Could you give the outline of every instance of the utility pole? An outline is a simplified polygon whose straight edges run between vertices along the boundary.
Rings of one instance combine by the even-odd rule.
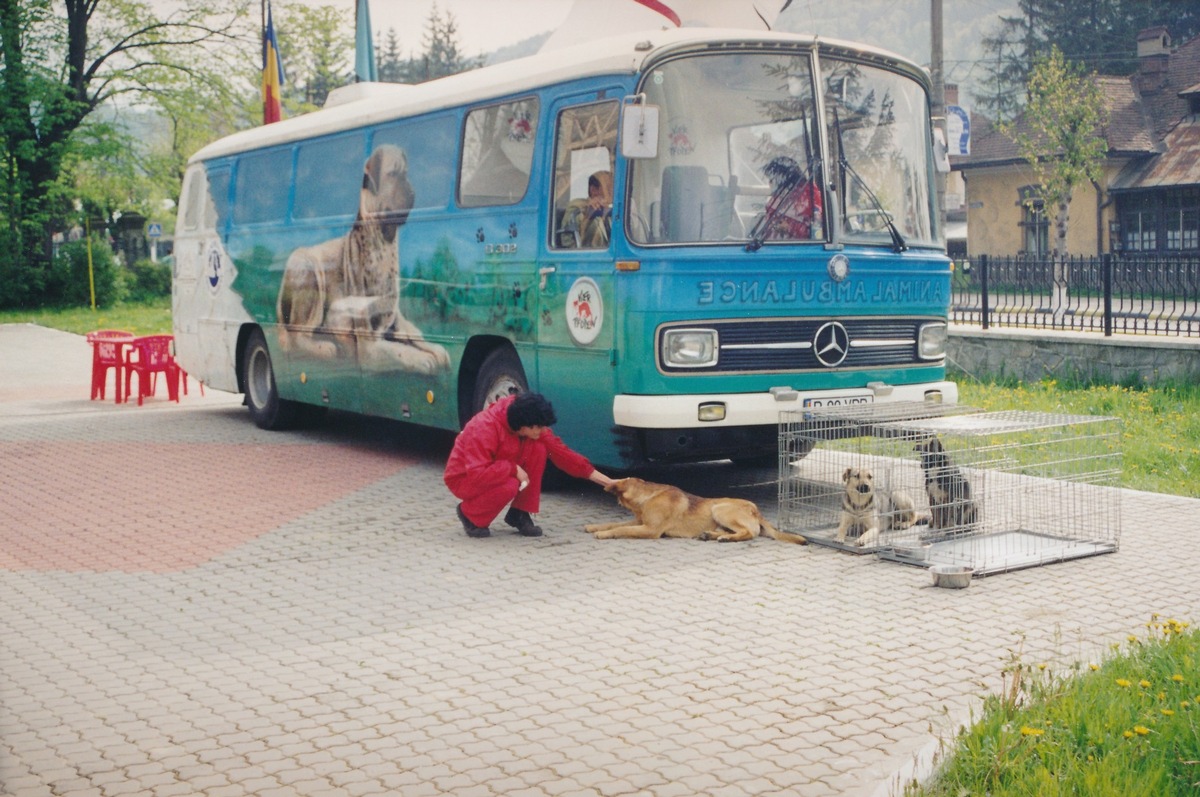
[[[931,0],[931,76],[932,82],[931,115],[934,126],[941,131],[943,141],[947,141],[947,134],[943,61],[943,9],[942,0]],[[947,183],[947,176],[944,172],[936,171],[936,211],[940,230],[945,231],[945,198]]]

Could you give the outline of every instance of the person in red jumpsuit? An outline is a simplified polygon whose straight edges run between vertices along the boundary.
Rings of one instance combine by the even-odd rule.
[[[766,240],[809,240],[822,237],[822,201],[821,192],[811,180],[807,179],[794,159],[784,156],[774,159],[764,167],[764,172],[770,182],[772,193],[765,206]]]
[[[543,534],[530,515],[539,511],[542,478],[548,460],[571,476],[587,479],[604,487],[613,480],[596,470],[589,460],[571,449],[549,428],[557,420],[551,403],[538,393],[526,393],[500,399],[473,417],[457,436],[444,472],[444,481],[452,494],[461,500],[455,511],[468,537],[490,537],[490,524],[505,506],[511,505],[503,520],[524,536],[537,537]]]

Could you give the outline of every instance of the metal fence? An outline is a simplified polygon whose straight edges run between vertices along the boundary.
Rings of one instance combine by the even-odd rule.
[[[1099,257],[1033,258],[1024,256],[996,257],[984,255],[957,264],[952,279],[951,321],[958,323],[988,326],[1026,327],[1092,332],[1195,337],[1200,337],[1200,256],[1157,257],[1104,255]]]

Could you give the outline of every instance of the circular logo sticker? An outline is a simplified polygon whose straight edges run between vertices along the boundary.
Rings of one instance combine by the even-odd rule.
[[[848,258],[843,254],[839,253],[830,258],[827,264],[827,271],[831,279],[835,282],[841,282],[848,276],[850,269],[850,264]]]
[[[573,283],[567,294],[565,309],[568,329],[574,341],[582,345],[591,344],[598,336],[602,328],[603,316],[603,306],[599,287],[591,278],[581,277]]]
[[[220,249],[218,245],[214,243],[209,246],[204,267],[204,277],[210,289],[214,294],[218,291],[222,274],[222,262]]]

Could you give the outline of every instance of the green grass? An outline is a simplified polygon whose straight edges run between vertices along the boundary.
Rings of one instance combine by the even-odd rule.
[[[959,384],[960,403],[990,410],[1016,409],[1118,417],[1122,424],[1122,486],[1134,489],[1200,498],[1200,385],[1171,383],[1156,386],[1066,385],[1048,379],[1037,383],[1005,382],[981,382],[956,374],[951,377]]]
[[[30,323],[79,334],[101,329],[118,329],[130,332],[136,335],[171,334],[172,330],[170,297],[164,297],[147,303],[123,303],[107,309],[93,310],[89,307],[24,311],[18,310],[0,311],[0,324],[11,323]]]
[[[979,719],[956,738],[946,759],[927,783],[905,789],[907,797],[963,797],[974,794],[995,797],[1082,795],[1089,797],[1168,797],[1200,794],[1200,638],[1181,621],[1152,618],[1145,640],[1134,636],[1107,661],[1091,662],[1061,674],[1022,662],[1018,651],[1004,672],[1003,692],[986,698]]]

